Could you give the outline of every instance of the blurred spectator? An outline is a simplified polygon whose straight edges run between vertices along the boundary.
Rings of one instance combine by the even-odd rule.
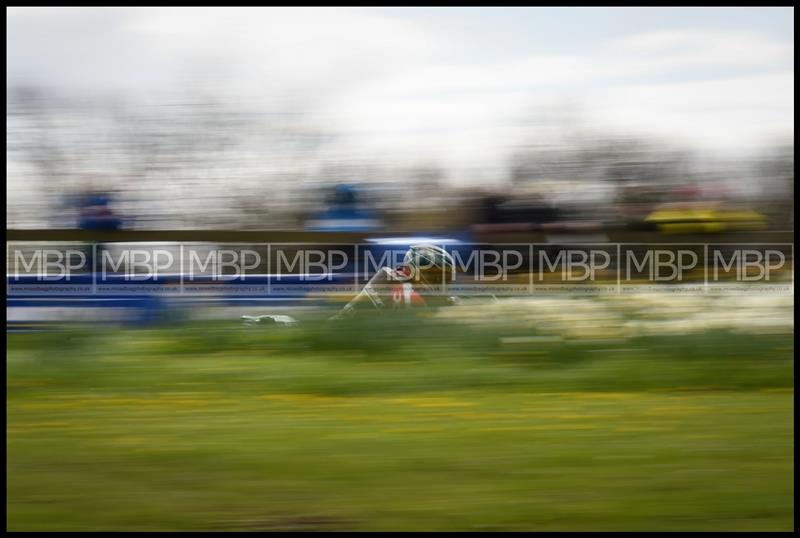
[[[479,197],[475,224],[481,227],[490,229],[497,228],[504,228],[516,226],[526,227],[556,222],[560,217],[560,213],[557,207],[547,202],[542,196],[534,194],[516,196],[494,193]]]
[[[91,230],[116,230],[120,228],[122,224],[121,219],[114,214],[111,204],[112,200],[110,193],[92,189],[89,189],[79,197],[78,203],[79,207],[79,220],[78,225],[80,229]]]
[[[119,230],[122,225],[122,219],[114,214],[112,206],[112,196],[109,192],[91,187],[79,194],[77,202],[78,208],[78,227],[83,230]],[[95,272],[100,270],[99,264],[107,248],[106,243],[98,242],[95,249],[88,243],[85,253],[87,255],[88,265]]]
[[[356,232],[380,230],[383,226],[382,221],[377,212],[362,200],[355,186],[344,184],[339,184],[334,189],[327,200],[325,209],[312,215],[305,225],[307,229],[313,231],[347,231]]]

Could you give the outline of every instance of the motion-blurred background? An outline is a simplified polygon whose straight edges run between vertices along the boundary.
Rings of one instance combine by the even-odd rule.
[[[712,530],[793,530],[793,332],[794,12],[789,8],[506,9],[15,8],[7,10],[7,527],[11,530]],[[329,321],[366,281],[359,280],[360,253],[404,249],[423,238],[457,252],[510,246],[520,260],[503,285],[460,297],[456,304]],[[343,291],[304,281],[302,260],[281,292],[276,288],[274,251],[293,254],[307,247],[356,253],[335,276]],[[261,251],[252,279],[219,279],[214,265],[190,282],[182,255],[190,249],[206,261],[221,248]],[[544,254],[601,250],[609,260],[587,286],[563,289],[562,262],[542,272],[533,246]],[[122,271],[97,271],[98,258],[159,249],[181,261],[147,282]],[[644,265],[621,280],[629,252],[639,256],[650,248],[699,262],[658,284]],[[89,260],[74,274],[49,276],[44,251],[60,256],[68,248]],[[259,315],[291,315],[295,323],[254,322]]]
[[[132,229],[345,229],[355,216],[362,227],[400,231],[462,228],[484,224],[576,222],[637,224],[662,203],[711,208],[720,214],[743,209],[758,213],[749,226],[791,229],[793,168],[793,20],[786,9],[98,9],[10,9],[7,26],[7,229],[100,226],[85,214],[115,215],[106,225]]]

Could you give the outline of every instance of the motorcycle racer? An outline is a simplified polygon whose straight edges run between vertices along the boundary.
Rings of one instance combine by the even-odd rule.
[[[393,309],[452,304],[457,300],[446,295],[447,286],[453,280],[455,272],[455,263],[453,257],[443,248],[431,244],[424,243],[412,245],[408,250],[401,265],[395,268],[383,267],[373,276],[356,296],[349,302],[332,319],[340,319],[354,315],[358,310],[377,311]]]

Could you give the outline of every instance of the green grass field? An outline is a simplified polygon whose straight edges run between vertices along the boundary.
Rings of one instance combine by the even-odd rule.
[[[501,344],[496,332],[404,320],[372,320],[338,328],[244,328],[212,324],[108,332],[96,337],[85,331],[8,335],[7,416],[8,530],[680,530],[793,530],[793,335],[702,334],[683,338],[640,338],[617,342],[556,342]]]

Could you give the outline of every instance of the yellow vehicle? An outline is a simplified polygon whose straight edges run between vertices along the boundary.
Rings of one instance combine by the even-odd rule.
[[[766,229],[765,216],[747,207],[739,207],[721,202],[682,202],[680,203],[667,203],[659,205],[645,218],[645,222],[655,225],[660,232],[667,233],[713,233],[733,231],[754,231]]]

